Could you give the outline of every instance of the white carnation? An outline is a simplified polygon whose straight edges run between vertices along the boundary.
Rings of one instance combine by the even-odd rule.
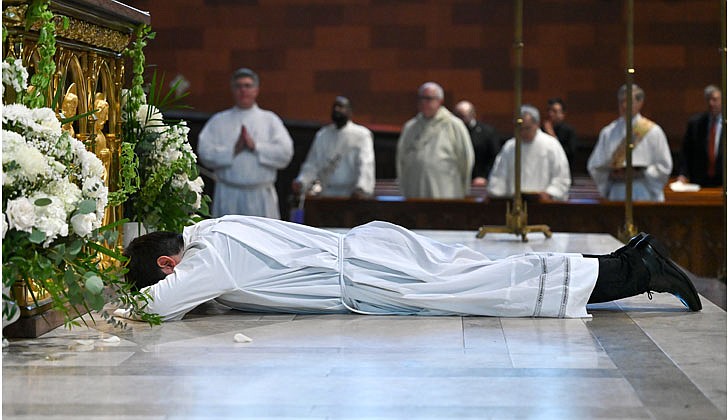
[[[35,108],[30,111],[35,122],[37,130],[42,133],[55,137],[59,137],[61,134],[61,124],[53,110],[49,108]]]
[[[2,112],[3,126],[4,128],[6,124],[19,124],[24,126],[28,126],[33,124],[31,113],[29,107],[28,109],[25,105],[19,104],[4,105]]]
[[[27,197],[22,197],[12,200],[8,200],[7,204],[6,213],[8,220],[9,229],[15,229],[20,231],[31,232],[34,226],[36,217],[35,214],[35,207]]]
[[[83,197],[81,191],[76,184],[69,182],[68,178],[64,178],[64,179],[52,182],[48,186],[47,190],[52,195],[58,198],[60,202],[63,206],[66,212],[70,212],[74,211],[76,207]]]
[[[19,147],[23,147],[26,145],[25,140],[22,135],[12,131],[2,130],[2,163],[4,164],[8,163],[13,160],[16,154]]]
[[[18,146],[13,160],[19,165],[19,171],[23,177],[33,182],[40,176],[51,173],[51,169],[44,155],[39,151],[37,149],[27,145]]]
[[[94,230],[97,219],[95,213],[90,213],[88,214],[77,214],[71,217],[71,223],[74,232],[78,235],[82,237],[86,237]]]

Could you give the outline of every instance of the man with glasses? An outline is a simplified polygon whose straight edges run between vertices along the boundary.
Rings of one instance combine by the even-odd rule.
[[[442,87],[435,82],[427,82],[419,87],[417,105],[419,113],[405,124],[399,139],[397,149],[397,171],[400,191],[407,198],[423,198],[454,199],[463,198],[468,194],[471,180],[471,173],[474,162],[474,153],[468,130],[462,121],[443,106],[444,94]]]
[[[259,91],[259,77],[255,72],[247,68],[241,68],[234,72],[231,79],[231,88],[235,106],[212,116],[199,134],[198,155],[202,163],[215,171],[216,179],[212,213],[216,217],[232,214],[280,218],[277,193],[274,185],[278,170],[286,167],[293,157],[293,145],[292,140],[281,119],[273,112],[259,108],[256,102]]]

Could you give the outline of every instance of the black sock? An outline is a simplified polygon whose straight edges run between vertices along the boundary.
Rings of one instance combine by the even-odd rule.
[[[592,258],[597,258],[599,261],[599,268],[597,281],[588,303],[593,303],[606,302],[632,296],[638,295],[649,290],[649,273],[644,265],[638,252],[630,249],[619,255],[605,255],[601,256],[585,255],[585,257]]]

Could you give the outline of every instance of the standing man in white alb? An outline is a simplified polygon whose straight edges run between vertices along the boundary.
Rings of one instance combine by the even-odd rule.
[[[352,113],[352,107],[348,98],[338,95],[333,103],[331,117],[333,123],[323,127],[317,132],[309,152],[298,176],[292,183],[292,190],[294,194],[299,194],[303,191],[307,191],[315,181],[320,181],[322,189],[320,195],[325,196],[332,196],[362,198],[369,196],[373,193],[375,182],[375,170],[373,138],[370,130],[351,121]]]
[[[645,93],[636,83],[633,87],[633,107],[632,111],[633,137],[632,159],[633,173],[633,200],[650,201],[664,201],[664,187],[671,173],[673,164],[670,149],[665,135],[660,126],[639,114],[644,103]],[[626,110],[626,85],[622,85],[618,92],[618,104],[620,117],[602,129],[597,143],[587,163],[588,171],[596,184],[601,196],[613,201],[625,200],[626,132],[625,118]]]
[[[241,68],[232,74],[231,85],[235,106],[227,110],[215,114],[207,123],[199,135],[198,156],[204,165],[214,170],[217,178],[214,195],[212,214],[217,217],[229,214],[260,216],[271,218],[280,218],[277,193],[274,185],[278,170],[286,167],[293,157],[293,145],[291,137],[279,117],[272,112],[259,108],[256,102],[259,91],[259,77],[255,72],[247,68]]]
[[[547,134],[540,129],[540,115],[538,109],[530,105],[523,105],[520,112],[523,122],[520,128],[521,144],[521,190],[525,193],[537,194],[543,199],[566,200],[571,184],[571,178],[568,160],[563,148],[556,138]],[[512,197],[515,193],[515,138],[511,138],[505,144],[497,156],[489,177],[488,186],[488,193],[493,196],[500,197]]]
[[[444,92],[441,86],[433,82],[427,82],[419,87],[417,104],[418,114],[406,123],[399,138],[397,148],[397,173],[400,191],[407,198],[463,199],[469,192],[472,170],[474,163],[474,153],[469,133],[463,122],[444,107]]]

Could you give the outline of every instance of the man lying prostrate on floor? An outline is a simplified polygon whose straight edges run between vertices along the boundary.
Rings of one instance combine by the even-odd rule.
[[[473,315],[511,317],[588,317],[585,304],[609,301],[645,293],[666,292],[675,295],[693,312],[702,309],[699,297],[688,277],[669,259],[667,252],[653,236],[640,234],[627,245],[608,255],[588,255],[565,253],[528,253],[494,261],[465,246],[443,244],[390,223],[374,222],[357,227],[344,234],[272,219],[247,216],[226,216],[218,219],[207,220],[186,228],[183,235],[167,232],[156,232],[135,238],[124,252],[129,258],[127,280],[149,293],[153,299],[146,311],[159,314],[164,320],[178,320],[199,304],[213,299],[222,304],[241,311],[320,314],[337,313],[424,315]]]

